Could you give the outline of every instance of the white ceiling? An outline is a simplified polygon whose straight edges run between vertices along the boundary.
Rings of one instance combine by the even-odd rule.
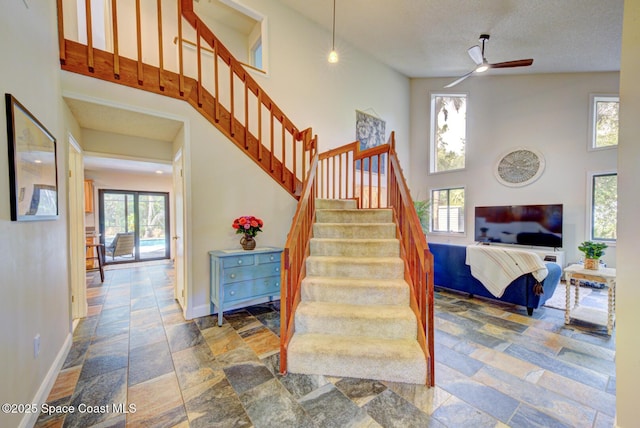
[[[172,174],[172,164],[137,160],[125,159],[114,157],[108,157],[96,155],[86,155],[83,157],[84,163],[84,169],[88,171],[103,171],[105,170],[119,172],[124,172],[151,175],[168,175]]]
[[[183,125],[183,122],[171,119],[96,103],[66,97],[65,101],[81,128],[132,136],[165,142],[173,142]],[[156,174],[158,170],[164,174],[172,174],[172,164],[119,158],[112,156],[84,155],[84,162],[85,170],[96,171],[105,170],[114,171],[131,172],[143,174]]]
[[[132,136],[165,142],[172,142],[182,127],[183,122],[153,115],[101,104],[65,97],[66,102],[81,128]]]
[[[359,0],[336,0],[336,48],[340,53],[340,44],[346,43],[367,52],[377,59],[409,77],[455,77],[472,70],[475,65],[466,52],[468,48],[477,44],[480,33],[488,33],[492,37],[486,46],[486,58],[491,63],[530,58],[534,59],[533,66],[506,70],[490,70],[491,74],[506,73],[538,73],[608,71],[619,70],[621,43],[623,0]],[[278,0],[331,32],[333,0]],[[345,48],[341,61],[349,53]]]

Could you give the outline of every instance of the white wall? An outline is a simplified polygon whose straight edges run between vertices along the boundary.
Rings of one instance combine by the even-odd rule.
[[[269,76],[253,73],[256,80],[301,130],[311,126],[319,138],[321,151],[355,141],[356,110],[360,110],[385,120],[387,138],[391,130],[396,130],[397,150],[401,163],[406,173],[408,169],[409,149],[409,79],[337,38],[336,46],[340,54],[340,63],[332,64],[327,63],[327,56],[331,48],[331,33],[275,0],[242,0],[243,4],[267,17]]]
[[[173,150],[171,142],[160,141],[152,139],[112,133],[82,128],[82,147],[85,152],[121,155],[130,158],[138,158],[144,160],[157,160],[171,162],[173,158]]]
[[[491,76],[472,77],[448,92],[468,94],[467,123],[466,170],[429,175],[430,92],[443,92],[443,86],[452,79],[414,79],[411,83],[411,173],[410,184],[413,196],[419,199],[428,199],[432,188],[465,186],[466,234],[463,238],[449,235],[429,234],[429,241],[466,243],[474,240],[474,207],[488,205],[533,204],[564,204],[564,246],[567,262],[575,262],[581,258],[576,246],[587,238],[587,172],[616,169],[617,149],[588,152],[589,93],[618,93],[619,73],[555,74],[516,76]],[[532,184],[517,189],[501,185],[494,177],[494,167],[501,154],[509,149],[521,146],[536,149],[545,156],[546,166],[543,175]],[[610,247],[603,258],[611,267],[616,265],[616,247]]]
[[[59,202],[59,219],[48,221],[14,222],[10,221],[6,123],[5,114],[0,114],[0,201],[0,310],[0,367],[0,403],[30,403],[46,399],[46,382],[56,380],[55,363],[61,364],[65,348],[70,345],[70,300],[68,274],[67,190],[66,185],[67,145],[62,100],[60,95],[56,8],[55,2],[29,1],[29,8],[20,0],[4,2],[0,17],[0,54],[3,60],[0,70],[0,93],[12,93],[57,139],[57,150]],[[0,414],[0,427],[17,426],[24,415],[4,413]],[[39,357],[34,357],[34,338],[38,333],[42,339]]]
[[[638,260],[638,242],[640,242],[640,228],[638,224],[638,214],[640,210],[640,201],[638,187],[640,180],[640,144],[638,140],[640,133],[640,82],[637,77],[640,73],[640,3],[634,0],[625,0],[624,13],[620,83],[620,142],[618,162],[619,178],[618,193],[619,197],[618,212],[618,258],[616,304],[617,326],[616,387],[617,426],[624,428],[636,427],[640,418],[640,406],[638,406],[637,391],[640,384],[640,342],[638,338],[638,327],[640,323],[640,288],[638,284],[637,266]]]

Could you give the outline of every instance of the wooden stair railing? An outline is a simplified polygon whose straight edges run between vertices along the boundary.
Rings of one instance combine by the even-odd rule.
[[[294,332],[294,316],[296,308],[300,301],[301,284],[306,274],[305,261],[309,253],[309,242],[312,236],[312,228],[315,216],[315,198],[338,199],[357,199],[359,208],[392,208],[397,226],[397,236],[401,244],[401,256],[405,263],[405,280],[410,286],[410,303],[418,324],[418,341],[428,362],[428,374],[425,383],[430,386],[435,386],[433,278],[433,257],[429,249],[395,151],[395,134],[392,132],[388,144],[361,151],[356,142],[316,155],[312,161],[308,176],[303,185],[303,189],[285,247],[282,263],[281,332],[280,372],[285,375],[287,368],[287,349]]]
[[[286,373],[287,361],[287,351],[290,340],[294,332],[294,315],[301,298],[300,291],[302,279],[306,276],[306,268],[305,261],[309,253],[309,245],[312,234],[312,229],[315,217],[315,198],[317,182],[316,178],[318,162],[317,152],[311,162],[308,175],[304,183],[284,249],[281,264],[281,288],[280,317],[281,321],[280,348],[280,370],[282,374]]]
[[[68,71],[186,101],[230,139],[267,173],[292,195],[297,198],[314,151],[316,141],[310,129],[300,131],[258,84],[243,65],[238,61],[194,12],[192,0],[178,0],[174,11],[162,7],[162,0],[147,2],[139,0],[126,3],[110,0],[109,36],[104,50],[96,48],[92,23],[102,18],[91,9],[91,0],[85,0],[86,44],[65,37],[64,13],[63,0],[57,0],[58,14],[59,55],[62,69]],[[173,53],[166,47],[171,45],[177,37],[177,52]],[[149,25],[158,27],[149,31]]]

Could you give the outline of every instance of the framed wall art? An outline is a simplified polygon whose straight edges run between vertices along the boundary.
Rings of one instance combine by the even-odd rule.
[[[57,174],[56,141],[52,135],[31,113],[10,94],[5,94],[9,159],[11,218],[14,221],[52,220],[58,218],[58,189]]]
[[[386,143],[385,134],[385,122],[381,119],[358,110],[356,110],[356,138],[359,143],[359,147],[360,151],[372,148]],[[376,173],[378,172],[377,158],[373,158],[372,163],[371,172]],[[369,159],[364,159],[364,171],[370,171],[369,165]],[[383,164],[380,172],[384,175],[384,162],[380,162]],[[356,168],[360,170],[360,160],[356,164]]]

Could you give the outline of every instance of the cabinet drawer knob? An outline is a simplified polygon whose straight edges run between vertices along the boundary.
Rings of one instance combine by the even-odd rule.
[[[278,281],[277,283],[276,281],[275,286],[279,288],[280,287],[280,283]]]
[[[230,278],[233,279],[237,276],[235,275],[237,274],[233,273],[231,275],[230,273]]]
[[[273,255],[271,255],[270,258],[271,262],[272,261],[275,259]]]
[[[277,266],[275,269],[275,272],[279,272],[280,270],[279,266],[278,268]]]
[[[242,264],[244,262],[242,260],[238,260],[237,262],[238,264]]]
[[[228,293],[232,296],[235,295],[235,291],[230,291],[230,293]]]

